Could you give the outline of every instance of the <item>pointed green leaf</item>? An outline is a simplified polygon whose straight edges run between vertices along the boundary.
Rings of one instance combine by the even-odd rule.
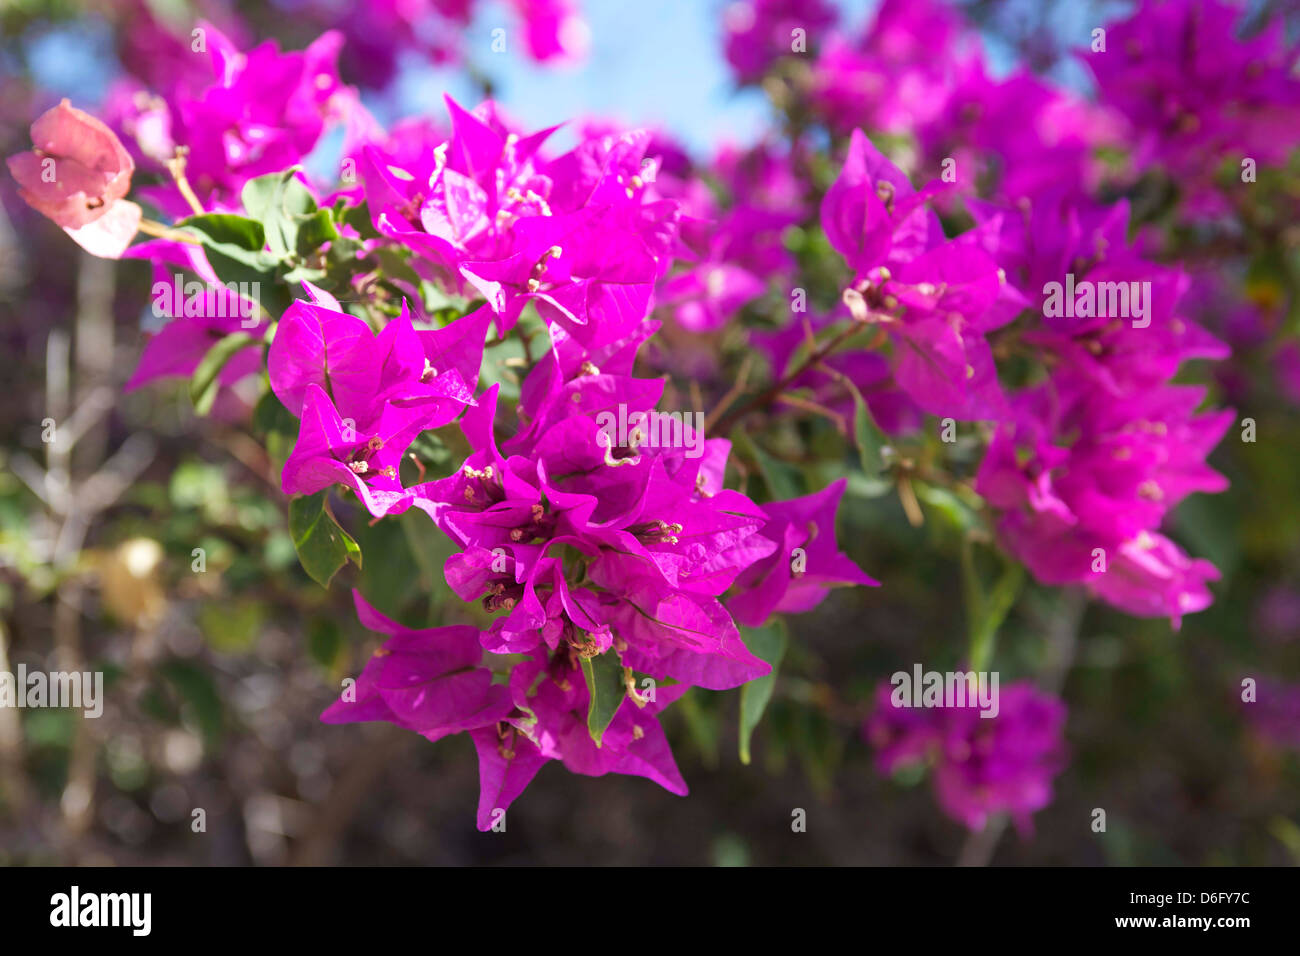
[[[299,429],[298,419],[286,408],[273,391],[268,390],[259,401],[254,410],[252,424],[255,433],[264,436],[276,433],[283,433],[296,437]]]
[[[762,450],[759,446],[740,425],[732,430],[729,437],[738,452],[753,462],[766,487],[769,500],[787,500],[804,494],[804,480],[798,469]]]
[[[288,170],[255,178],[245,184],[241,193],[241,200],[250,217],[265,224],[265,242],[279,259],[297,248],[299,231],[303,218],[315,214],[318,206],[309,191],[296,176],[298,166]]]
[[[231,357],[241,349],[253,344],[257,341],[250,333],[240,331],[231,333],[216,342],[200,361],[191,378],[189,393],[196,412],[201,415],[206,415],[214,402],[218,388],[218,376]]]
[[[212,248],[227,247],[232,254],[240,252],[261,253],[266,243],[264,228],[257,219],[225,213],[207,213],[189,217],[180,221],[176,226],[195,235],[206,246]]]
[[[750,744],[753,732],[758,725],[772,695],[779,666],[784,656],[787,643],[786,629],[783,619],[778,618],[761,628],[742,628],[742,636],[751,653],[772,665],[772,671],[768,674],[750,681],[741,688],[739,732],[739,755],[742,763],[747,765],[751,762]]]
[[[280,263],[280,257],[265,250],[266,239],[262,225],[255,220],[229,214],[205,214],[181,220],[176,227],[198,238],[202,244],[208,261],[222,283],[245,284],[250,295],[258,299],[264,309],[273,316],[278,316],[288,304],[289,296],[276,279],[276,270]]]
[[[851,392],[854,403],[854,444],[858,451],[860,464],[864,473],[869,476],[879,475],[886,468],[883,451],[887,441],[883,433],[874,421],[866,402],[857,386],[846,378],[845,383]]]
[[[992,660],[997,634],[1018,596],[1024,580],[1024,566],[1016,561],[1009,562],[991,590],[986,592],[975,564],[973,546],[967,540],[963,545],[961,567],[968,620],[970,669],[983,671]]]
[[[299,255],[305,256],[316,251],[327,242],[332,242],[340,237],[328,209],[319,209],[309,215],[297,219],[296,249]]]
[[[311,496],[298,496],[291,500],[289,511],[289,529],[302,566],[311,578],[327,589],[333,577],[348,560],[353,560],[360,568],[362,564],[360,547],[337,523],[325,507],[328,489]]]
[[[613,719],[626,693],[620,658],[612,650],[607,652],[582,661],[582,668],[589,692],[590,700],[588,719],[588,729],[593,740],[599,748],[605,731]]]

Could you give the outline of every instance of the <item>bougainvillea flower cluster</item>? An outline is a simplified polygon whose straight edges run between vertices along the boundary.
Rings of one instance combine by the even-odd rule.
[[[945,812],[974,830],[982,830],[992,814],[1007,814],[1023,832],[1031,829],[1031,815],[1051,803],[1053,780],[1064,766],[1066,752],[1062,739],[1066,713],[1063,703],[1025,681],[1001,689],[999,714],[987,719],[976,706],[899,707],[893,699],[895,689],[886,683],[878,689],[875,711],[865,725],[864,734],[877,752],[877,762],[882,772],[891,774],[919,764],[932,764],[935,796]]]
[[[1180,378],[1191,362],[1225,358],[1229,346],[1199,324],[1190,276],[1130,224],[1130,209],[1101,191],[1160,167],[1206,190],[1227,143],[1250,145],[1262,163],[1292,144],[1298,85],[1276,30],[1221,50],[1236,14],[1217,2],[1148,4],[1110,31],[1111,55],[1087,58],[1101,87],[1095,101],[1023,71],[998,78],[959,12],[939,3],[886,0],[860,37],[844,33],[833,6],[752,0],[728,8],[725,51],[740,83],[763,83],[820,124],[824,139],[800,129],[697,162],[666,134],[592,121],[574,127],[572,148],[553,148],[555,129],[522,127],[491,101],[380,127],[335,65],[371,45],[412,45],[426,16],[467,22],[469,3],[385,3],[297,52],[241,44],[205,22],[206,48],[157,90],[119,90],[109,100],[114,129],[63,102],[32,125],[33,150],[8,160],[25,199],[97,255],[147,260],[164,287],[178,270],[217,290],[198,305],[172,298],[129,386],[185,375],[203,402],[238,385],[261,387],[260,406],[298,420],[279,480],[292,509],[315,499],[337,542],[347,538],[327,502],[355,498],[361,521],[406,514],[451,544],[441,575],[460,608],[442,627],[407,628],[353,594],[362,625],[387,639],[325,721],[388,721],[433,739],[468,732],[481,762],[480,828],[490,828],[548,760],[585,775],[632,774],[686,792],[657,715],[692,688],[726,690],[772,675],[760,632],[819,605],[833,588],[878,584],[836,542],[840,503],[881,483],[897,488],[908,519],[923,520],[914,485],[928,483],[967,536],[1051,586],[1076,586],[1127,614],[1179,620],[1210,605],[1218,571],[1167,534],[1167,519],[1186,496],[1227,486],[1206,459],[1236,417]],[[867,732],[884,770],[930,762],[941,807],[972,829],[1005,812],[1026,830],[1063,764],[1064,704],[1024,681],[1008,687],[995,720],[961,707],[902,712],[882,697]],[[518,2],[533,57],[576,55],[583,33],[568,2]],[[341,174],[321,183],[303,169],[330,129],[343,130]],[[127,196],[137,162],[161,181],[137,193],[174,224],[146,220]],[[837,450],[791,478],[825,443],[827,421]],[[946,461],[960,425],[968,458]],[[1102,154],[1128,146],[1126,169]],[[447,453],[436,473],[430,445]]]

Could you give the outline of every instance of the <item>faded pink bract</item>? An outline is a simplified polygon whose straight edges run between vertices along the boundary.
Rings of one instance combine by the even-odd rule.
[[[115,133],[101,121],[63,100],[38,118],[30,127],[34,150],[8,157],[7,164],[25,201],[67,231],[80,244],[95,255],[117,259],[134,236],[141,216],[139,206],[124,199],[130,188],[135,163]]]

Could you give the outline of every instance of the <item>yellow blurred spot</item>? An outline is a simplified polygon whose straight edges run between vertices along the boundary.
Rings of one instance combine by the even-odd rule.
[[[148,627],[159,620],[166,606],[166,599],[158,574],[163,557],[163,549],[156,540],[141,537],[127,540],[111,551],[99,555],[96,564],[102,599],[107,610],[121,622],[141,628]]]

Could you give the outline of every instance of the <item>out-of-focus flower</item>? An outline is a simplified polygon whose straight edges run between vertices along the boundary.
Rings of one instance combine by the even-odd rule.
[[[1300,140],[1300,83],[1293,74],[1298,49],[1285,41],[1283,18],[1277,17],[1260,33],[1248,39],[1239,38],[1245,7],[1213,0],[1143,0],[1128,19],[1107,25],[1105,52],[1081,51],[1078,55],[1096,75],[1099,100],[1125,117],[1134,151],[1133,162],[1138,172],[1158,164],[1189,194],[1184,207],[1195,214],[1221,212],[1224,206],[1211,187],[1216,173],[1226,162],[1234,166],[1247,156],[1262,164],[1280,161]]]
[[[1283,392],[1292,403],[1300,405],[1300,344],[1292,341],[1284,343],[1279,349],[1274,359],[1274,367],[1278,382]]]
[[[741,82],[753,82],[760,78],[778,58],[793,53],[807,53],[818,43],[822,34],[838,20],[837,9],[821,0],[736,0],[724,10],[725,56]]]
[[[1042,580],[1054,584],[1082,583],[1126,611],[1143,616],[1169,616],[1176,626],[1182,615],[1208,607],[1210,596],[1205,584],[1219,575],[1209,562],[1192,560],[1157,530],[1166,514],[1191,492],[1214,492],[1226,488],[1226,481],[1205,463],[1205,457],[1231,423],[1233,412],[1196,415],[1203,391],[1193,387],[1164,386],[1128,395],[1123,401],[1100,392],[1082,376],[1062,370],[1050,382],[1016,397],[1020,425],[1004,425],[996,434],[977,475],[976,488],[1000,514],[997,525],[1005,545]]]
[[[1053,780],[1064,767],[1066,751],[1063,736],[1067,711],[1063,702],[1024,681],[1001,688],[996,717],[982,717],[979,706],[944,706],[921,708],[898,706],[892,698],[896,689],[887,682],[878,688],[875,711],[864,727],[864,735],[877,751],[877,765],[887,774],[910,764],[929,763],[932,767],[935,796],[945,813],[974,831],[982,830],[992,814],[1008,813],[1022,833],[1032,831],[1032,814],[1047,806],[1053,797]]]
[[[539,62],[579,61],[586,56],[590,43],[590,29],[580,15],[574,0],[510,0],[522,18],[528,53]]]
[[[1278,586],[1268,591],[1260,601],[1254,614],[1254,624],[1260,631],[1274,641],[1289,642],[1300,640],[1300,592],[1290,587]]]
[[[1256,685],[1256,700],[1242,703],[1249,723],[1258,734],[1276,747],[1300,751],[1300,685],[1286,683],[1272,679],[1260,679]]]
[[[857,42],[841,35],[830,38],[813,67],[810,88],[811,103],[833,129],[845,131],[858,127],[894,133],[909,132],[941,115],[955,75],[967,70],[979,55],[978,38],[965,28],[960,11],[936,0],[885,0],[876,12],[873,23]]]
[[[105,258],[119,258],[136,233],[141,216],[140,207],[124,198],[130,188],[134,161],[114,132],[101,121],[76,108],[65,99],[38,118],[30,127],[34,149],[9,157],[7,163],[25,201],[59,225],[87,251]]]
[[[189,181],[201,198],[234,203],[244,182],[258,175],[281,171],[299,163],[320,139],[326,120],[340,110],[345,97],[334,97],[345,92],[337,73],[336,62],[343,36],[333,30],[322,35],[303,51],[283,53],[270,41],[244,53],[212,24],[204,24],[214,81],[195,94],[180,88],[167,98],[172,109],[172,134],[176,143],[188,149],[186,170]]]

